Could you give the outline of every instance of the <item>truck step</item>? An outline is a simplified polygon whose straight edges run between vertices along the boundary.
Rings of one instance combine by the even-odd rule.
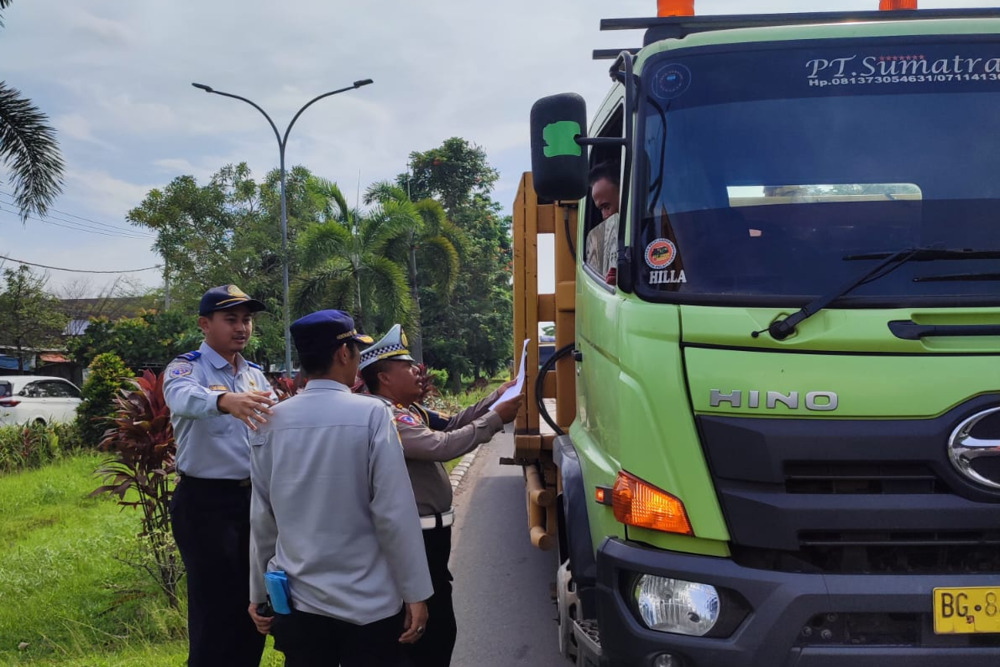
[[[573,630],[578,649],[576,665],[580,667],[600,667],[602,652],[598,624],[595,619],[573,620]]]

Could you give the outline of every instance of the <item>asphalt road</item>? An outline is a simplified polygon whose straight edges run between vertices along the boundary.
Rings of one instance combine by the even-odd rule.
[[[483,446],[455,494],[456,520],[453,536],[451,570],[454,576],[454,600],[459,629],[452,667],[569,667],[570,663],[558,655],[556,609],[552,595],[556,566],[554,552],[543,552],[532,546],[528,538],[523,475],[520,467],[498,465],[499,458],[513,453],[512,435],[498,434],[491,443]]]

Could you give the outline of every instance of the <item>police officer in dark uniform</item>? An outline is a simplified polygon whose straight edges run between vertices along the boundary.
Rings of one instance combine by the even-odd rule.
[[[253,314],[266,308],[232,284],[209,289],[201,299],[198,323],[205,337],[199,350],[178,356],[165,369],[164,392],[177,444],[176,465],[180,478],[171,501],[172,530],[186,569],[188,595],[189,667],[258,667],[265,641],[245,612],[249,595],[250,431],[265,422],[275,398],[261,368],[241,356],[253,330]]]
[[[417,366],[406,348],[407,342],[401,326],[397,324],[379,341],[361,354],[360,370],[369,391],[392,407],[394,420],[400,436],[421,523],[427,559],[435,592],[428,602],[429,621],[422,641],[405,646],[415,667],[448,667],[457,633],[452,597],[452,577],[448,567],[451,544],[451,526],[454,520],[451,483],[443,463],[468,453],[489,440],[516,416],[522,401],[521,395],[489,408],[513,380],[475,405],[450,418],[438,414],[417,404],[424,392]]]

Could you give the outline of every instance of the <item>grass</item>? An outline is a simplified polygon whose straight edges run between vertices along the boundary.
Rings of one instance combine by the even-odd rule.
[[[0,477],[0,647],[0,665],[55,665],[80,667],[175,666],[184,664],[187,648],[184,611],[171,609],[148,577],[126,561],[133,560],[140,517],[131,509],[121,510],[111,499],[87,497],[100,481],[93,474],[105,455],[87,452],[66,458],[44,468]],[[261,665],[274,667],[284,663],[280,655],[269,649]]]
[[[427,407],[446,414],[454,414],[467,407],[474,405],[488,396],[502,384],[505,380],[494,379],[485,387],[466,391],[461,394],[453,395],[447,394],[434,396],[426,403]],[[449,473],[458,465],[462,457],[445,462],[445,470]]]

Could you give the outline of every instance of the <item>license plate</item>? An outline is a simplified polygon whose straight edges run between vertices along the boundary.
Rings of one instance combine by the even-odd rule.
[[[934,588],[933,596],[934,633],[939,634],[1000,633],[1000,587],[970,587],[968,588]]]

